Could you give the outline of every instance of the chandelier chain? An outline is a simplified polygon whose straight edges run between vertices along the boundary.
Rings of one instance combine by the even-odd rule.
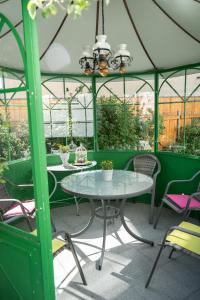
[[[96,23],[95,38],[95,43],[97,40],[97,38],[99,30],[99,0],[97,1],[96,12]]]
[[[102,0],[102,33],[104,36],[105,32],[104,19],[104,0]]]

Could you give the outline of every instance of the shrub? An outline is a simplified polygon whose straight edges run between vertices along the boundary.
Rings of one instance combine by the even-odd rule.
[[[179,144],[184,145],[184,152],[190,154],[196,155],[200,155],[200,126],[199,126],[196,124],[192,124],[190,125],[186,125],[184,131],[184,127],[181,127],[180,132]],[[185,146],[184,144],[185,142]]]
[[[17,126],[11,126],[11,123],[8,121],[4,121],[2,115],[0,115],[0,157],[4,158],[5,160],[16,159],[23,157],[24,157],[24,152],[29,150],[29,141],[28,128],[25,124],[21,124]]]

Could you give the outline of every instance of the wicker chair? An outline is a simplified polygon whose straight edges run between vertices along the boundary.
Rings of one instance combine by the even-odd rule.
[[[151,203],[149,217],[149,223],[152,224],[153,222],[154,209],[155,201],[155,195],[156,183],[157,177],[161,170],[161,165],[158,159],[155,155],[151,154],[140,154],[131,158],[126,165],[125,170],[128,170],[132,164],[135,172],[138,172],[146,175],[152,177],[153,181],[153,186],[150,192],[151,194]]]
[[[200,210],[200,182],[199,184],[196,191],[192,194],[191,195],[179,194],[171,194],[170,191],[172,185],[176,184],[180,184],[181,189],[183,187],[182,186],[188,183],[192,183],[196,178],[200,176],[200,170],[192,176],[192,178],[184,180],[175,180],[171,181],[168,183],[163,197],[161,203],[154,225],[154,229],[156,229],[158,222],[160,218],[162,209],[164,205],[165,204],[166,204],[173,209],[178,213],[183,214],[183,219],[187,218],[192,210]]]

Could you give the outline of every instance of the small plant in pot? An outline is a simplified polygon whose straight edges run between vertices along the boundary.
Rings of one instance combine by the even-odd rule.
[[[53,154],[58,154],[59,155],[60,154],[60,150],[59,149],[61,145],[56,143],[55,142],[52,146],[51,151]]]
[[[101,162],[102,172],[103,177],[105,181],[110,181],[112,180],[113,172],[113,162],[110,160],[105,160]]]
[[[60,157],[62,161],[64,167],[66,167],[70,164],[68,163],[69,157],[69,151],[70,149],[68,145],[64,146],[66,145],[60,145],[59,148],[60,153]]]

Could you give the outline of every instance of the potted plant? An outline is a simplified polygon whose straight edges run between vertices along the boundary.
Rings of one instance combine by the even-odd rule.
[[[70,149],[68,145],[64,146],[66,145],[59,145],[60,157],[62,161],[64,167],[67,167],[68,165],[69,155],[69,151]]]
[[[60,149],[59,151],[60,145],[60,144],[55,143],[52,145],[51,152],[54,154],[58,154],[59,156],[60,152]]]
[[[112,180],[113,172],[113,162],[110,160],[105,160],[101,162],[102,172],[103,177],[105,181],[110,181]]]

